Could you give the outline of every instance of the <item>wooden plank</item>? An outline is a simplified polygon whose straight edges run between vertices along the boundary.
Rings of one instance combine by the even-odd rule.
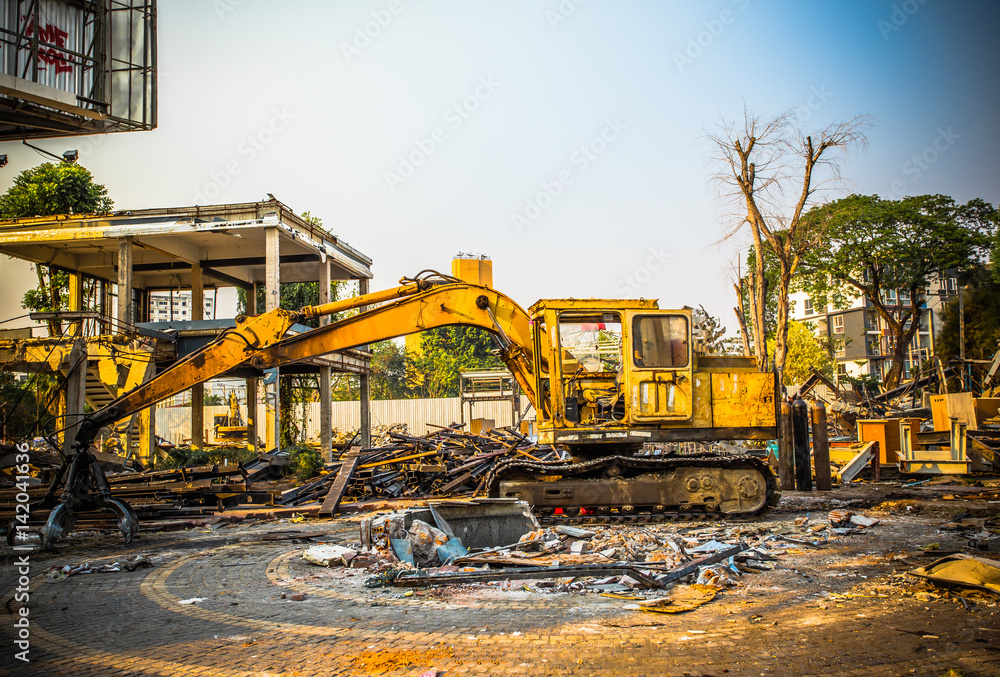
[[[322,504],[318,515],[331,515],[335,514],[343,497],[349,482],[357,466],[361,451],[361,447],[352,447],[344,457],[341,468]]]

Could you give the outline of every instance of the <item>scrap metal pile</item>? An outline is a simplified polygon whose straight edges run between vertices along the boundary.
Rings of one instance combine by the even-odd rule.
[[[354,468],[346,482],[343,497],[352,500],[379,498],[389,499],[454,495],[475,491],[492,468],[502,459],[520,456],[533,460],[556,460],[557,451],[531,444],[523,435],[510,428],[498,428],[477,435],[454,428],[443,428],[418,438],[393,429],[383,433],[380,445],[354,452],[357,456]],[[351,452],[344,452],[338,460],[326,466],[327,475],[285,492],[274,502],[279,505],[296,507],[325,498],[329,492]]]
[[[266,454],[247,462],[233,465],[210,465],[153,471],[112,473],[107,476],[113,497],[128,501],[140,519],[145,520],[189,517],[213,513],[234,505],[252,503],[271,503],[273,492],[260,487],[260,483],[280,477],[288,456],[277,454]],[[7,521],[14,516],[16,488],[0,488],[0,519]],[[106,513],[80,513],[79,525],[86,527],[113,526],[114,520]],[[49,484],[38,482],[27,491],[32,504],[41,501],[49,489]],[[48,514],[48,510],[32,512],[33,521],[43,520]]]

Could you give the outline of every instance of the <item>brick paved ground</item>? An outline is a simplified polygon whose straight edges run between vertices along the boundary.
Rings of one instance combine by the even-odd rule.
[[[13,659],[11,608],[16,573],[8,555],[0,568],[0,591],[3,602],[0,675],[418,675],[433,666],[451,675],[941,675],[951,668],[963,669],[969,677],[1000,675],[1000,608],[980,603],[969,610],[949,600],[923,601],[894,592],[892,575],[908,567],[886,556],[887,542],[933,533],[934,518],[910,517],[888,520],[881,532],[846,539],[838,547],[783,556],[781,570],[754,576],[696,611],[674,616],[647,614],[624,609],[625,602],[592,594],[538,594],[497,586],[424,591],[408,598],[398,589],[365,589],[360,572],[321,569],[303,562],[299,556],[305,546],[289,541],[246,540],[274,530],[326,531],[329,542],[348,542],[356,532],[357,520],[313,521],[303,525],[282,523],[146,536],[127,547],[111,535],[74,537],[54,553],[32,555],[31,664],[24,666]],[[53,564],[111,561],[140,552],[154,554],[157,566],[132,572],[82,575],[50,583],[43,572]],[[835,600],[822,592],[855,592],[866,596]],[[788,522],[795,515],[773,515],[772,522]],[[205,600],[192,604],[179,603],[197,596]],[[305,593],[304,601],[292,601],[295,593]]]

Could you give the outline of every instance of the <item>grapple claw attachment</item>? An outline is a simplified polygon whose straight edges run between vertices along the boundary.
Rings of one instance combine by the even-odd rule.
[[[46,523],[41,529],[42,545],[47,550],[51,550],[56,541],[66,536],[72,529],[76,522],[76,516],[72,509],[65,503],[61,503],[52,510]]]
[[[70,465],[65,487],[58,505],[52,510],[46,524],[40,531],[43,545],[47,550],[51,549],[55,542],[68,534],[76,523],[78,513],[99,510],[110,510],[116,513],[119,519],[117,525],[126,543],[130,543],[138,532],[138,518],[127,502],[113,497],[105,475],[94,457],[85,446],[81,446],[74,455]],[[54,486],[50,488],[49,494],[53,496]]]
[[[138,531],[138,519],[135,513],[127,502],[112,498],[106,501],[107,507],[115,511],[119,516],[118,527],[122,534],[126,544],[131,543]]]

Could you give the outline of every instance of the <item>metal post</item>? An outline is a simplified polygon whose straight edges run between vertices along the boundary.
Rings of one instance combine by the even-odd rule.
[[[816,400],[811,407],[812,421],[812,432],[814,456],[816,487],[819,491],[830,491],[832,487],[832,479],[830,467],[829,441],[828,435],[825,403]]]
[[[791,404],[783,398],[780,404],[779,449],[778,453],[779,467],[779,477],[782,489],[786,491],[795,490],[795,472],[794,449],[792,438]]]
[[[812,478],[809,449],[809,410],[808,405],[803,399],[799,398],[792,403],[792,431],[795,460],[795,479],[796,489],[800,491],[810,491],[812,487]]]

